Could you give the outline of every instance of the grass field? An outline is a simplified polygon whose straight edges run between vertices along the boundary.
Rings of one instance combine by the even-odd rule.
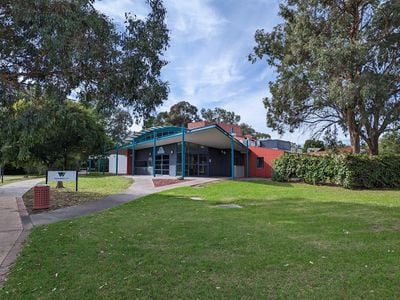
[[[100,199],[106,196],[118,193],[128,188],[132,183],[132,179],[120,176],[95,174],[88,175],[80,175],[78,182],[78,192],[75,191],[75,182],[64,182],[64,189],[56,189],[56,182],[49,182],[51,188],[50,193],[50,210],[52,210],[67,206],[75,205],[84,202],[96,200]],[[26,208],[31,213],[42,212],[40,211],[32,211],[34,193],[32,188],[30,191],[26,193],[23,197]]]
[[[3,184],[2,184],[0,180],[0,186],[2,185],[14,182],[26,180],[38,178],[42,177],[43,176],[25,175],[4,175],[3,180]]]
[[[400,191],[352,191],[339,188],[268,182],[234,182],[226,181],[201,187],[186,187],[148,196],[113,209],[78,219],[35,228],[0,294],[0,299],[190,299],[264,299],[268,298],[335,299],[400,299]],[[228,209],[217,206],[226,203],[240,204],[242,209]],[[205,201],[193,201],[189,197],[200,197]]]

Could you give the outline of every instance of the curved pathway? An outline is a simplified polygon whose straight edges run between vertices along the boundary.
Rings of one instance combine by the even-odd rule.
[[[32,214],[30,218],[34,226],[39,225],[47,224],[55,222],[85,215],[113,207],[117,205],[131,201],[150,194],[184,186],[191,186],[224,179],[222,178],[185,178],[191,180],[184,181],[181,183],[155,188],[152,181],[153,177],[149,176],[128,176],[134,179],[134,183],[126,190],[120,194],[111,195],[99,200],[88,202],[47,212],[36,214]],[[156,177],[159,178],[169,178],[167,177]]]
[[[21,197],[30,189],[44,179],[42,178],[38,179],[28,180],[6,184],[0,187],[0,284],[9,267],[14,260],[25,237],[26,236],[25,231],[30,226],[29,217],[24,209],[24,206]]]

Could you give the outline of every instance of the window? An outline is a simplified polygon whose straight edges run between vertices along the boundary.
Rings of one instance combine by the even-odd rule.
[[[260,169],[264,168],[264,157],[257,157],[256,164],[256,168]]]

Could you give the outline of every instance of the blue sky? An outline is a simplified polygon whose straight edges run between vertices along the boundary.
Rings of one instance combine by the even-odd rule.
[[[278,14],[278,0],[164,0],[167,11],[167,25],[170,31],[170,47],[166,53],[166,58],[169,62],[162,72],[163,79],[168,81],[170,86],[170,93],[168,99],[159,110],[166,110],[172,105],[183,100],[188,101],[200,108],[208,108],[221,107],[241,115],[242,121],[251,125],[259,131],[269,133],[274,138],[281,138],[290,140],[296,143],[302,143],[311,136],[311,132],[304,130],[281,136],[266,127],[265,110],[261,99],[269,95],[268,82],[274,78],[274,71],[264,62],[250,63],[247,58],[255,44],[254,35],[256,29],[263,28],[268,31],[280,22]],[[108,15],[117,22],[123,22],[125,12],[132,11],[139,17],[146,15],[147,8],[144,0],[102,0],[95,3],[96,8]]]

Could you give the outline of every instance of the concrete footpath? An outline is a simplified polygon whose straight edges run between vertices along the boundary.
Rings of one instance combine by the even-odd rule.
[[[25,238],[30,225],[29,215],[27,214],[21,198],[25,193],[43,179],[38,179],[28,180],[7,184],[0,187],[0,284],[4,278],[6,273],[18,254],[21,245]]]
[[[185,186],[190,186],[202,184],[223,179],[224,178],[185,178],[191,180],[184,181],[181,183],[155,188],[152,181],[153,177],[149,176],[133,176],[134,182],[128,189],[121,193],[109,196],[99,200],[84,203],[47,212],[37,214],[33,214],[29,217],[34,225],[42,225],[85,215],[113,207],[153,193]],[[156,177],[164,179],[169,177]]]

